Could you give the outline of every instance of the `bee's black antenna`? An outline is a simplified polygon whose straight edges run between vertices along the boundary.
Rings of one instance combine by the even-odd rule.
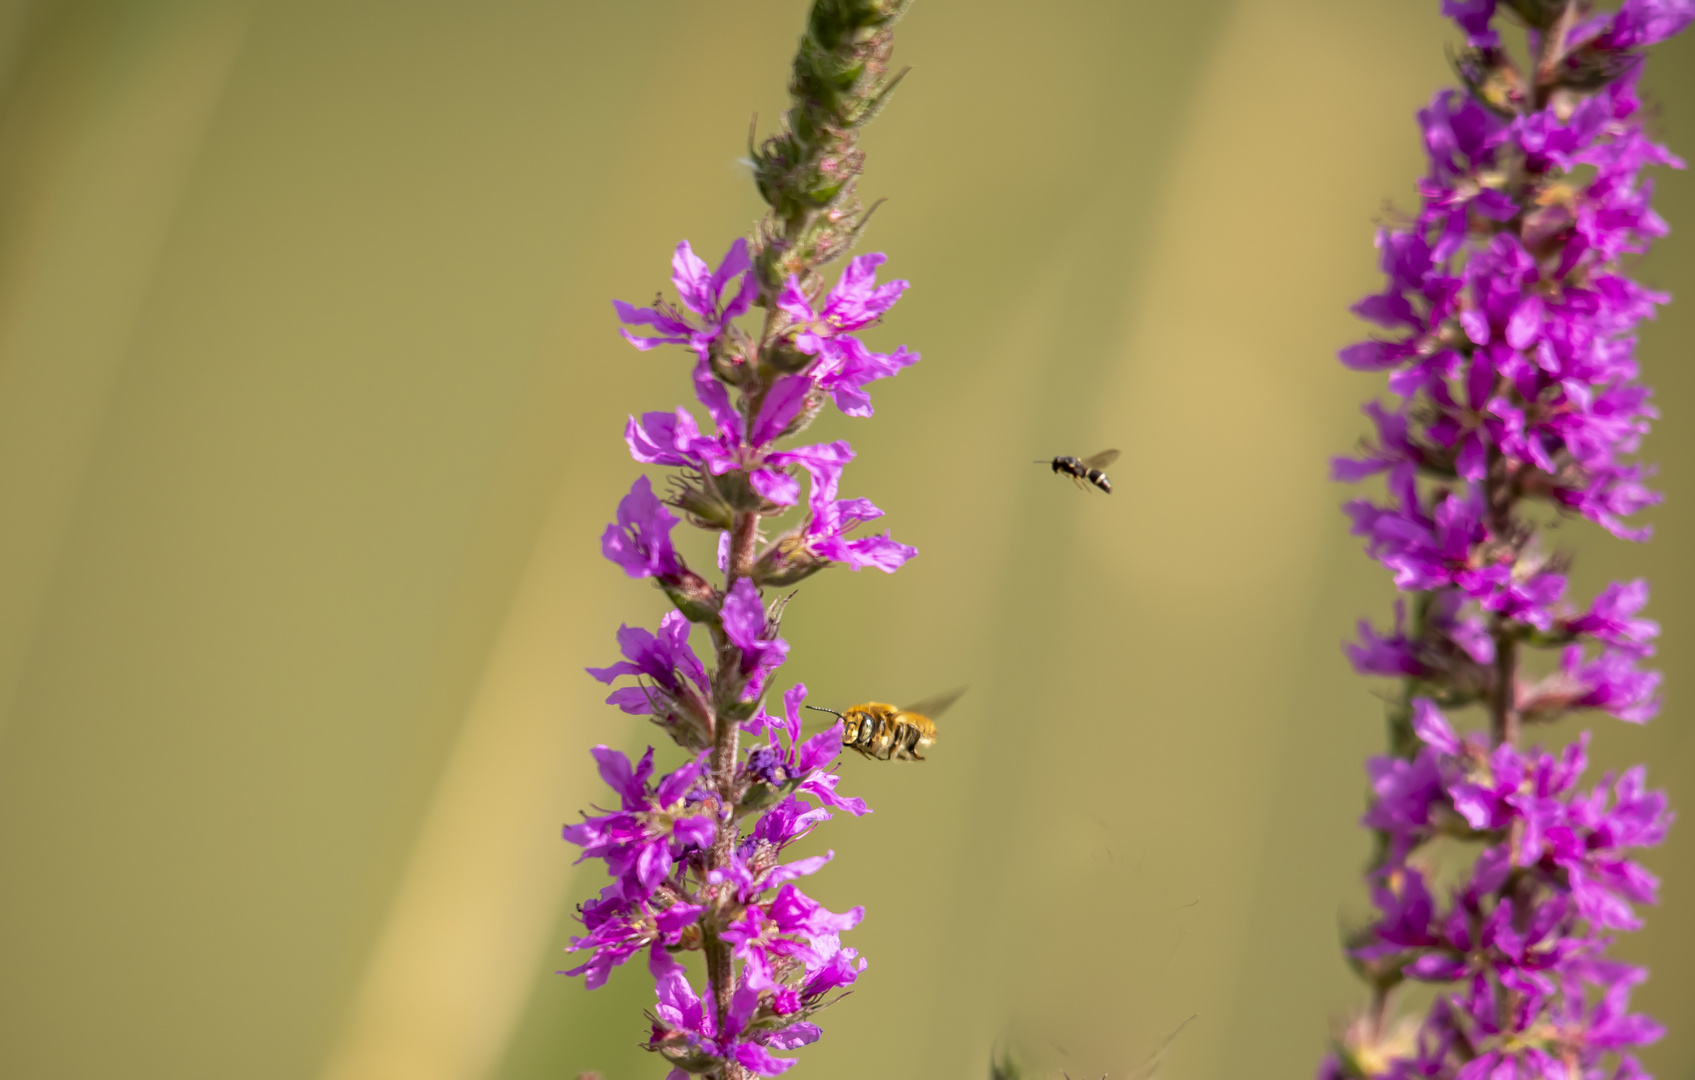
[[[840,719],[845,719],[842,714],[834,710],[826,708],[808,705],[804,707],[816,711],[822,711],[836,716]]]

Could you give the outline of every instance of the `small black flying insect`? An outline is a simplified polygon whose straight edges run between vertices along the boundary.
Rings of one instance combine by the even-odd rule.
[[[1117,449],[1108,449],[1081,460],[1071,456],[1057,456],[1050,461],[1039,461],[1035,463],[1050,465],[1054,473],[1069,475],[1080,488],[1084,487],[1085,481],[1108,494],[1112,492],[1111,481],[1101,469],[1117,459],[1120,453]]]

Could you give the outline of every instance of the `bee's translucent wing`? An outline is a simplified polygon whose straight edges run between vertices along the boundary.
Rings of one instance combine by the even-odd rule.
[[[902,711],[917,713],[933,720],[947,710],[969,688],[963,686],[942,694],[933,696],[913,705],[905,707]]]
[[[1086,469],[1102,469],[1118,459],[1120,451],[1116,449],[1106,449],[1088,458],[1082,460],[1081,465]]]

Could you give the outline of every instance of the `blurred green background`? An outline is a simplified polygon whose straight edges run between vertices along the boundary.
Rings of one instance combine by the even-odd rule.
[[[580,669],[611,660],[617,623],[653,623],[660,598],[598,559],[598,534],[635,474],[618,437],[625,412],[671,407],[688,395],[681,356],[634,353],[617,338],[608,297],[651,297],[680,237],[715,258],[760,210],[741,157],[750,112],[776,117],[805,0],[289,0],[11,0],[0,16],[0,1075],[27,1080],[554,1080],[595,1068],[612,1080],[663,1075],[638,1045],[651,992],[633,968],[593,995],[559,975],[573,904],[600,886],[557,831],[600,794],[586,747],[647,742]],[[878,810],[817,834],[837,855],[814,895],[869,911],[851,940],[872,963],[795,1076],[979,1077],[997,1041],[1049,1074],[1125,1076],[1190,1014],[1162,1077],[1306,1077],[1357,993],[1336,949],[1338,918],[1362,911],[1361,757],[1381,745],[1380,689],[1349,674],[1336,646],[1360,613],[1386,619],[1389,585],[1347,535],[1325,459],[1351,445],[1377,380],[1340,370],[1332,352],[1361,333],[1345,307],[1377,284],[1371,229],[1388,204],[1409,207],[1422,160],[1411,112],[1449,79],[1436,0],[920,0],[898,34],[896,61],[916,68],[868,139],[867,196],[889,195],[868,240],[913,287],[876,337],[922,350],[922,365],[876,390],[877,417],[815,427],[860,449],[843,494],[872,496],[922,556],[897,575],[831,573],[807,583],[784,624],[814,701],[904,700],[970,682],[925,766],[844,765],[844,785]],[[1643,549],[1567,529],[1583,594],[1611,576],[1650,575],[1669,685],[1666,711],[1646,730],[1599,723],[1602,768],[1644,759],[1680,808],[1695,808],[1695,743],[1684,736],[1695,694],[1695,424],[1695,182],[1668,174],[1658,204],[1677,232],[1638,271],[1681,297],[1644,335],[1643,360],[1667,419],[1649,445],[1668,498]],[[1662,1078],[1695,1078],[1695,869],[1687,824],[1648,861],[1664,879],[1664,903],[1619,951],[1655,967],[1638,1001],[1672,1029],[1646,1060]],[[1695,37],[1660,49],[1647,85],[1673,148],[1695,154]],[[1113,497],[1084,495],[1030,461],[1119,446]]]

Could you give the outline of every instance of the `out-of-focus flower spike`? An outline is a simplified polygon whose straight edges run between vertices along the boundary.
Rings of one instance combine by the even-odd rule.
[[[1333,477],[1349,483],[1384,476],[1387,497],[1347,502],[1352,529],[1408,596],[1388,634],[1363,621],[1347,652],[1359,672],[1400,677],[1404,689],[1389,706],[1391,753],[1367,761],[1373,795],[1363,821],[1378,837],[1370,879],[1377,919],[1348,938],[1349,960],[1370,984],[1374,1002],[1319,1067],[1324,1080],[1645,1077],[1629,1050],[1661,1036],[1659,1024],[1629,1011],[1628,996],[1645,972],[1604,957],[1611,933],[1639,926],[1638,906],[1656,901],[1658,881],[1635,860],[1635,850],[1661,842],[1670,819],[1663,793],[1647,792],[1641,768],[1583,791],[1588,733],[1557,754],[1521,746],[1527,727],[1588,709],[1640,724],[1658,711],[1660,673],[1642,668],[1660,628],[1644,617],[1646,582],[1612,583],[1584,610],[1567,602],[1566,555],[1543,553],[1529,499],[1583,516],[1622,539],[1646,540],[1649,529],[1629,519],[1658,501],[1635,457],[1656,414],[1634,358],[1637,325],[1669,298],[1628,279],[1620,262],[1665,233],[1642,169],[1676,160],[1646,134],[1637,89],[1645,48],[1695,23],[1695,0],[1625,0],[1609,13],[1558,0],[1442,0],[1467,42],[1453,62],[1466,90],[1440,90],[1417,115],[1428,160],[1416,216],[1377,233],[1384,287],[1353,308],[1378,330],[1339,355],[1352,370],[1385,371],[1396,408],[1369,407],[1378,432],[1357,456],[1332,462]],[[1426,845],[1442,836],[1479,845],[1468,880],[1437,890],[1421,869]],[[1424,1019],[1393,1020],[1387,996],[1405,979],[1438,984]],[[1530,57],[1516,61],[1494,21],[1509,12],[1526,27]],[[1529,648],[1564,648],[1555,670],[1537,679],[1522,657]],[[1488,731],[1460,732],[1447,719],[1482,705]]]

